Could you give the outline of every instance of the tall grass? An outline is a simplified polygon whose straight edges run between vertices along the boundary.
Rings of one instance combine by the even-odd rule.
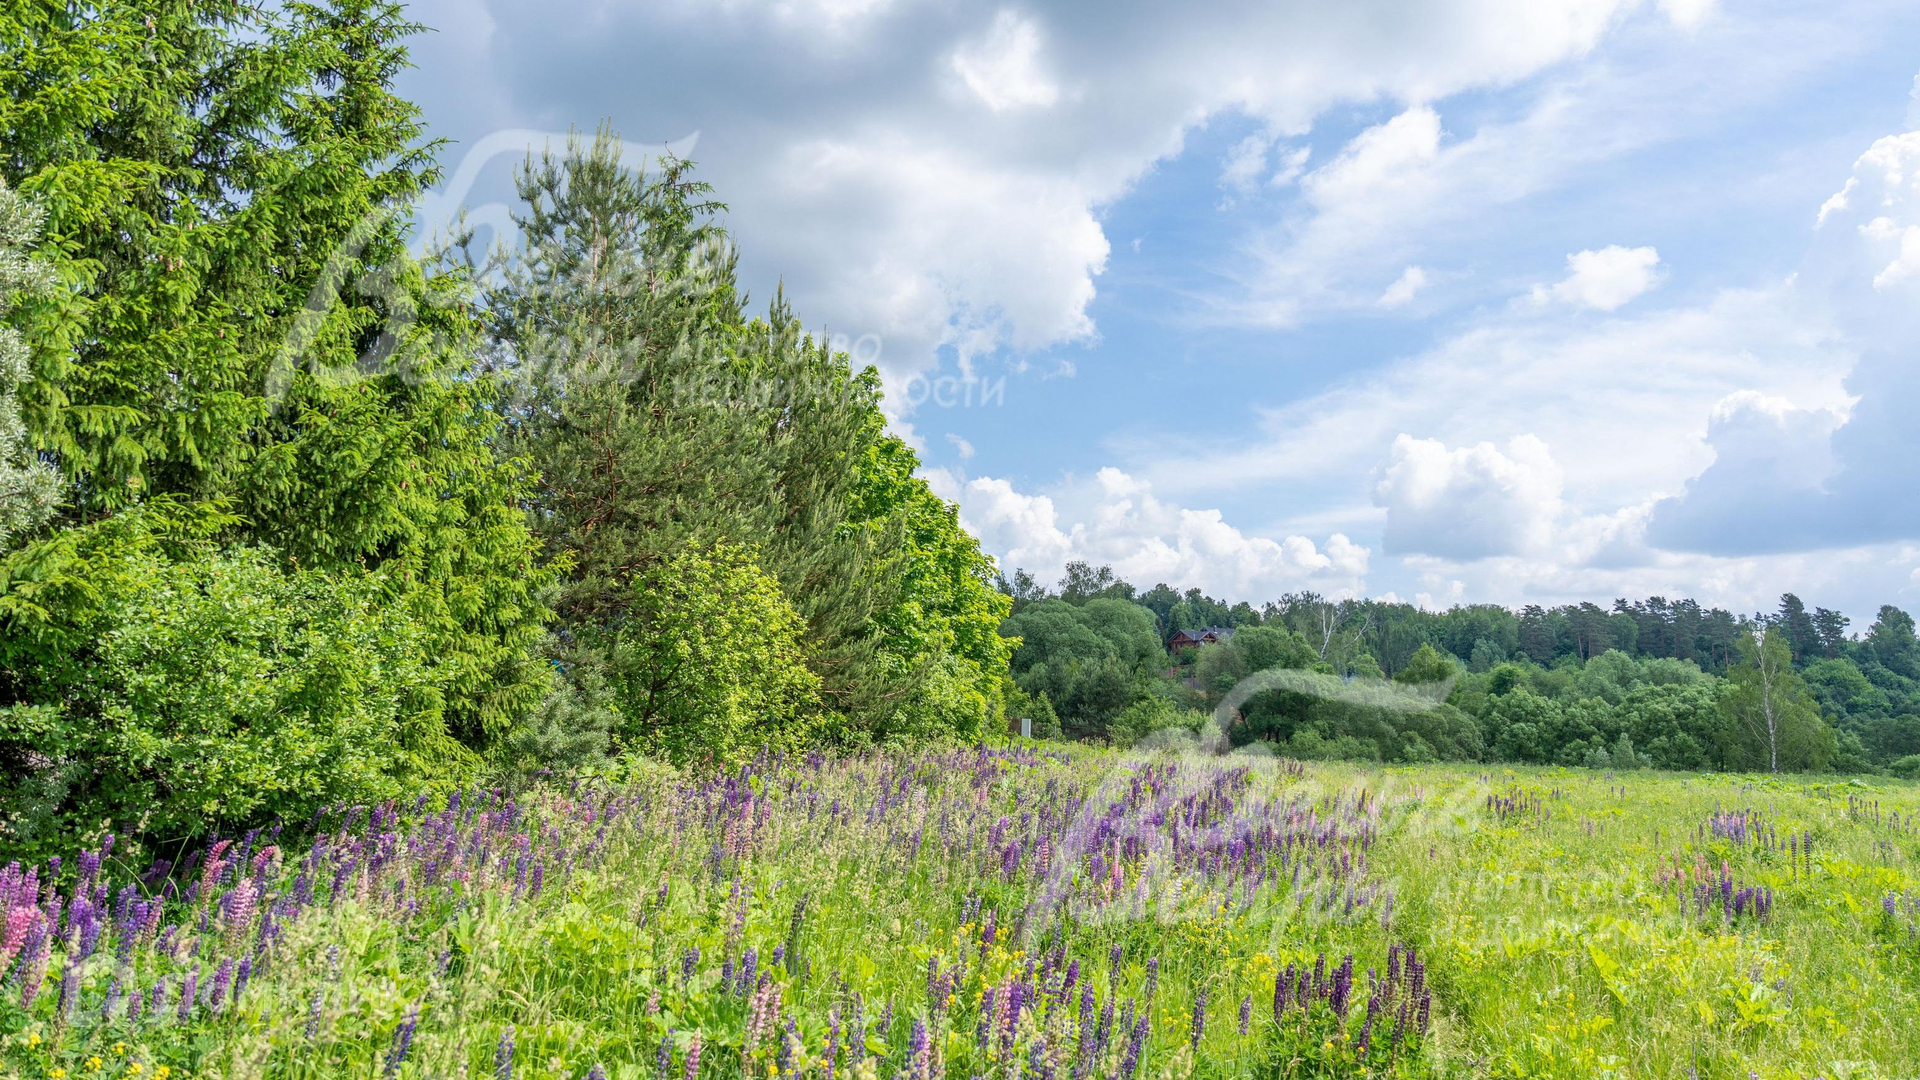
[[[1920,791],[1816,780],[1537,770],[1310,766],[1271,758],[1028,748],[762,761],[720,776],[660,772],[617,787],[581,785],[340,812],[306,829],[238,837],[179,867],[123,868],[99,847],[58,867],[13,868],[0,886],[7,981],[0,1002],[0,1071],[21,1078],[342,1077],[1234,1077],[1238,1076],[1893,1077],[1920,1075]]]

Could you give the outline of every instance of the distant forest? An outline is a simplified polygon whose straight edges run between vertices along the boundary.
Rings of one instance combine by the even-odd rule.
[[[1298,671],[1304,676],[1240,701],[1226,733],[1237,744],[1261,739],[1297,757],[1398,760],[1482,760],[1618,768],[1887,772],[1920,778],[1920,641],[1910,614],[1889,604],[1861,631],[1843,613],[1785,594],[1774,612],[1743,614],[1667,597],[1519,609],[1473,604],[1435,613],[1407,604],[1293,593],[1255,607],[1161,584],[1142,591],[1105,568],[1074,562],[1052,588],[1020,569],[997,583],[1013,605],[1001,633],[1022,640],[1011,661],[1011,706],[1065,737],[1134,741],[1162,728],[1195,728],[1243,679],[1266,670]],[[1437,704],[1426,710],[1383,705],[1336,689],[1368,678],[1428,689]],[[1208,628],[1231,631],[1216,642],[1168,651],[1174,634]],[[1323,692],[1306,675],[1327,679]]]

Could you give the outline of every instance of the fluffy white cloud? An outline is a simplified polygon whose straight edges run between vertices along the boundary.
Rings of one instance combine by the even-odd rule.
[[[1044,174],[978,168],[968,157],[914,146],[827,141],[798,144],[773,166],[799,179],[778,191],[794,218],[774,240],[781,246],[869,252],[834,277],[814,285],[815,302],[831,310],[860,313],[857,323],[829,325],[828,329],[857,335],[873,333],[885,341],[882,364],[910,371],[937,346],[951,345],[965,358],[1009,343],[1020,349],[1091,338],[1095,327],[1085,312],[1110,251],[1108,241],[1079,186]],[[1020,234],[1021,259],[1007,260],[1008,232]]]
[[[1273,137],[1261,131],[1247,136],[1230,149],[1222,165],[1221,185],[1229,190],[1246,195],[1255,189],[1267,167],[1273,143]]]
[[[1790,297],[1800,314],[1828,322],[1831,336],[1858,356],[1844,383],[1848,397],[1838,407],[1790,395],[1744,395],[1730,399],[1714,414],[1708,437],[1716,459],[1678,494],[1655,507],[1649,540],[1671,548],[1733,555],[1876,543],[1920,537],[1920,476],[1920,429],[1912,420],[1920,408],[1920,257],[1920,131],[1881,138],[1859,157],[1845,186],[1822,207],[1820,227]]]
[[[1617,244],[1598,250],[1584,250],[1567,256],[1568,276],[1556,285],[1535,287],[1533,296],[1539,302],[1555,300],[1575,306],[1605,311],[1612,311],[1650,290],[1658,283],[1660,257],[1653,247],[1625,248]]]
[[[1426,286],[1428,280],[1426,272],[1419,266],[1409,266],[1403,272],[1382,294],[1377,302],[1379,306],[1391,308],[1403,306],[1412,300],[1418,292]]]
[[[1040,29],[1034,19],[1005,8],[996,14],[984,38],[964,44],[954,53],[950,65],[969,91],[989,108],[997,112],[1015,108],[1052,106],[1060,97],[1059,89],[1042,70]]]
[[[1442,127],[1438,113],[1426,106],[1419,105],[1357,135],[1335,160],[1307,175],[1301,183],[1310,200],[1321,207],[1350,206],[1390,196],[1394,190],[1418,182],[1422,169],[1438,157]]]
[[[1370,552],[1338,532],[1319,544],[1299,534],[1276,539],[1246,533],[1227,522],[1218,510],[1185,508],[1160,501],[1145,481],[1116,469],[1105,468],[1089,483],[1057,491],[1077,512],[1064,516],[1052,494],[1024,494],[1004,478],[980,477],[963,481],[947,471],[928,476],[936,490],[960,503],[961,520],[1006,567],[1026,568],[1043,581],[1059,577],[1068,561],[1079,559],[1112,566],[1119,575],[1143,587],[1161,581],[1191,585],[1235,597],[1271,597],[1302,587],[1357,594],[1363,589]]]
[[[1500,0],[1384,1],[1371,11],[1330,18],[1314,5],[1235,0],[1199,8],[976,3],[924,6],[901,0],[734,0],[625,5],[575,0],[532,6],[496,0],[418,0],[412,15],[453,31],[414,42],[419,71],[404,82],[442,133],[466,142],[501,127],[588,127],[605,116],[629,139],[649,144],[698,132],[700,169],[730,205],[729,222],[748,242],[742,269],[755,294],[768,297],[778,283],[810,324],[838,334],[883,336],[882,368],[893,378],[934,365],[939,349],[1034,348],[1093,340],[1087,310],[1108,249],[1099,214],[1157,164],[1182,151],[1188,133],[1224,114],[1244,115],[1277,138],[1296,138],[1341,104],[1399,101],[1417,104],[1345,154],[1319,180],[1322,197],[1353,191],[1434,151],[1437,117],[1423,103],[1466,89],[1509,85],[1592,48],[1635,0]],[[1276,183],[1300,176],[1307,160],[1302,146],[1267,162]]]
[[[1546,443],[1532,434],[1515,437],[1503,449],[1489,443],[1453,449],[1436,440],[1415,438],[1403,433],[1394,440],[1389,461],[1382,468],[1374,488],[1375,504],[1387,510],[1384,545],[1388,554],[1429,555],[1464,561],[1502,555],[1544,552],[1552,542],[1553,530],[1562,513],[1562,473]]]
[[[969,440],[955,433],[948,433],[946,437],[949,443],[953,446],[958,457],[963,460],[971,459],[975,454],[975,448]]]
[[[1495,312],[1420,353],[1263,412],[1258,432],[1198,463],[1165,461],[1157,440],[1132,444],[1123,462],[1148,477],[1165,496],[1190,502],[1279,487],[1303,515],[1353,504],[1353,493],[1385,458],[1399,434],[1413,431],[1452,447],[1505,442],[1518,432],[1550,432],[1554,453],[1584,513],[1603,513],[1678,489],[1714,461],[1706,426],[1716,403],[1741,389],[1754,389],[1813,408],[1844,410],[1849,396],[1842,382],[1855,360],[1822,312],[1798,301],[1795,287],[1725,291],[1701,306],[1647,311],[1591,324],[1521,309]]]
[[[1781,517],[1779,508],[1790,501],[1818,501],[1821,488],[1833,471],[1832,434],[1843,418],[1831,410],[1799,408],[1787,399],[1743,390],[1717,404],[1709,420],[1708,439],[1716,455],[1712,465],[1688,483],[1683,497],[1663,501],[1657,506],[1648,540],[1659,547],[1687,551],[1779,551],[1800,548],[1807,542],[1806,521],[1801,516]]]
[[[1301,146],[1290,151],[1283,151],[1280,156],[1279,167],[1270,179],[1270,183],[1277,186],[1290,184],[1299,179],[1304,173],[1312,152],[1311,146]]]
[[[1717,6],[1717,0],[1659,0],[1659,7],[1672,21],[1676,26],[1689,29],[1699,26],[1712,14]]]

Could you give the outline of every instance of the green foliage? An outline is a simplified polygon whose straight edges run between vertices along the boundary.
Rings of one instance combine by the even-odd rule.
[[[58,496],[58,477],[54,470],[31,454],[20,410],[21,391],[30,376],[29,355],[24,339],[16,329],[0,321],[0,553],[9,549],[17,538],[35,530],[52,515]],[[8,314],[14,295],[39,296],[48,292],[49,276],[44,266],[32,258],[30,249],[37,239],[42,214],[10,188],[0,177],[0,319]]]
[[[1132,747],[1164,740],[1166,732],[1188,735],[1199,733],[1208,721],[1207,714],[1195,710],[1183,708],[1161,696],[1152,695],[1139,698],[1116,715],[1107,725],[1106,736],[1110,743],[1119,747]]]
[[[0,681],[9,703],[0,709],[0,780],[6,805],[19,808],[8,846],[24,853],[56,850],[68,834],[102,828],[172,841],[284,817],[301,821],[330,801],[367,802],[470,776],[477,760],[446,734],[442,712],[444,674],[425,659],[432,637],[400,608],[385,603],[377,576],[282,570],[272,551],[249,547],[219,548],[198,537],[207,530],[150,509],[132,509],[14,555],[5,563],[8,593],[0,612]]]
[[[1792,669],[1790,634],[1778,624],[1766,624],[1750,630],[1740,641],[1742,663],[1732,670],[1720,700],[1728,722],[1722,728],[1727,765],[1734,768],[1795,771],[1826,768],[1837,750],[1832,730],[1821,719],[1819,708],[1803,682]]]
[[[1445,657],[1430,644],[1422,644],[1405,665],[1393,676],[1396,682],[1413,685],[1441,683],[1457,678],[1460,673],[1457,663]]]
[[[604,642],[608,680],[621,719],[613,731],[615,749],[658,754],[678,762],[710,756],[737,762],[762,747],[789,749],[805,745],[820,708],[821,681],[804,663],[803,624],[773,578],[762,570],[744,548],[718,543],[707,551],[689,551],[662,561],[633,581],[622,621],[610,628],[596,631],[588,640]]]
[[[583,637],[609,634],[630,618],[639,579],[659,580],[660,568],[688,551],[746,542],[804,624],[804,655],[828,706],[817,734],[845,745],[932,735],[976,737],[989,714],[1010,647],[995,631],[1009,604],[991,588],[992,564],[958,524],[956,512],[913,474],[919,463],[906,444],[885,434],[876,376],[812,341],[778,298],[763,321],[744,317],[731,248],[711,217],[720,208],[684,162],[670,160],[651,176],[623,165],[613,133],[606,131],[527,161],[516,176],[522,201],[515,243],[488,256],[481,301],[493,366],[512,390],[501,404],[506,446],[530,459],[540,479],[530,521],[569,563],[556,600],[566,634]],[[483,261],[463,244],[470,265]]]
[[[1005,730],[1013,734],[1018,734],[1020,718],[1030,720],[1032,736],[1039,739],[1057,739],[1063,736],[1063,728],[1049,697],[1044,691],[1036,695],[1030,695],[1008,676],[1002,690],[1005,712]]]
[[[22,309],[35,372],[24,401],[31,441],[63,470],[70,498],[55,526],[82,527],[159,496],[202,502],[232,514],[221,541],[270,548],[290,569],[369,578],[428,636],[422,651],[436,670],[447,728],[476,752],[490,749],[546,690],[547,674],[529,661],[545,615],[534,543],[518,510],[526,476],[491,447],[490,384],[468,370],[468,331],[451,278],[429,278],[405,252],[404,207],[436,178],[416,110],[389,89],[407,59],[401,41],[416,30],[388,0],[262,6],[226,0],[82,7],[31,0],[0,13],[0,39],[11,60],[0,71],[0,171],[46,208],[46,257],[61,286],[56,298]]]
[[[1075,737],[1104,735],[1111,720],[1144,693],[1144,681],[1166,660],[1150,613],[1138,605],[1119,599],[1094,599],[1077,606],[1055,598],[1028,605],[1001,624],[1000,633],[1020,641],[1010,660],[1014,679],[1029,695],[1045,694],[1058,711],[1065,733]]]
[[[1656,775],[1482,766],[1356,767],[1305,759],[1368,754],[1366,747],[1304,734],[1283,747],[1297,761],[1065,747],[872,753],[759,761],[750,772],[639,767],[620,786],[554,784],[516,793],[513,830],[494,825],[503,803],[473,791],[447,816],[438,807],[319,837],[321,874],[304,865],[305,842],[231,881],[196,871],[196,895],[169,897],[158,934],[123,935],[111,919],[90,962],[66,964],[67,937],[42,968],[21,959],[0,1002],[0,1068],[29,1078],[256,1076],[266,1080],[456,1077],[569,1078],[900,1077],[938,1060],[949,1077],[1028,1075],[1031,1061],[1093,1076],[1199,1080],[1316,1078],[1905,1077],[1920,1075],[1913,1019],[1920,1006],[1920,884],[1907,823],[1920,811],[1920,790],[1902,782],[1843,787],[1816,779]],[[1765,918],[1699,911],[1697,870],[1772,892]],[[1312,982],[1323,952],[1327,982],[1352,954],[1353,991],[1342,1013],[1290,993],[1276,1016],[1275,977]],[[1705,833],[1713,816],[1757,811],[1769,832],[1814,839],[1813,857]],[[1009,1029],[1003,994],[1032,966],[1036,987],[1078,972],[1073,994],[1034,993]],[[437,857],[431,881],[413,858],[352,859],[384,832]],[[1393,986],[1429,993],[1430,1025],[1411,1014],[1399,1038]],[[252,955],[264,907],[279,927],[269,964]],[[132,1017],[125,991],[158,983],[166,993]],[[179,1007],[180,988],[198,963],[197,987],[222,990]],[[1110,1040],[1078,1055],[1111,1004]],[[1257,863],[1292,850],[1301,878]],[[234,914],[258,882],[274,901]],[[1486,797],[1492,791],[1534,809],[1504,814]],[[758,957],[748,994],[738,988],[748,949]],[[1054,802],[1091,808],[1087,815],[1047,813]],[[126,880],[108,863],[109,896]]]

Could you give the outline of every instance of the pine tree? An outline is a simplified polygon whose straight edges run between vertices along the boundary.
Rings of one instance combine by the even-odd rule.
[[[1807,611],[1803,602],[1794,593],[1786,593],[1781,597],[1778,620],[1786,638],[1794,664],[1804,664],[1820,654],[1822,647],[1820,634],[1814,618]]]
[[[512,390],[502,404],[507,445],[530,461],[542,480],[530,507],[534,527],[571,565],[558,594],[563,650],[600,651],[594,639],[615,631],[640,600],[634,588],[665,563],[727,544],[746,546],[799,616],[832,736],[855,743],[934,716],[941,727],[980,723],[1007,651],[993,631],[1007,606],[991,589],[991,565],[912,471],[918,461],[885,431],[876,372],[857,371],[808,335],[778,295],[763,318],[748,319],[735,283],[733,251],[711,217],[719,207],[685,162],[668,159],[650,174],[627,166],[614,133],[604,130],[529,158],[516,177],[522,203],[517,240],[482,257],[460,236],[493,342],[492,367]]]

